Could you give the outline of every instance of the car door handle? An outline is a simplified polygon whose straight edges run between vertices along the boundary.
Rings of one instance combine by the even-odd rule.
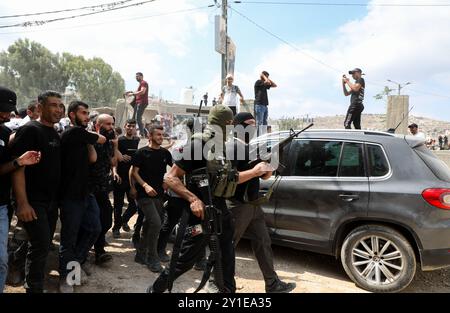
[[[352,202],[358,200],[359,200],[359,196],[358,195],[342,194],[338,196],[340,197],[342,201],[348,202]]]

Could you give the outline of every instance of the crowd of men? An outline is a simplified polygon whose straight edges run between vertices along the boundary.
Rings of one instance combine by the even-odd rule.
[[[214,270],[213,284],[221,292],[235,292],[234,249],[246,229],[251,234],[252,246],[265,280],[267,292],[289,292],[295,288],[295,284],[281,281],[274,270],[270,240],[258,199],[259,179],[269,179],[273,170],[267,163],[262,162],[253,167],[249,167],[249,156],[241,160],[226,157],[228,149],[236,149],[235,145],[246,145],[256,132],[256,120],[250,113],[235,114],[228,106],[216,105],[208,117],[208,124],[188,141],[183,158],[175,160],[163,144],[164,128],[155,124],[142,132],[147,133],[148,145],[139,149],[140,139],[137,135],[135,119],[127,120],[122,137],[117,137],[113,116],[100,113],[92,123],[88,103],[76,100],[68,104],[67,115],[60,93],[45,90],[26,110],[27,122],[10,120],[11,112],[16,111],[16,93],[0,86],[0,292],[4,289],[9,264],[11,270],[24,272],[24,287],[28,293],[40,293],[44,291],[45,269],[58,219],[61,223],[59,253],[60,292],[74,293],[74,285],[80,284],[91,272],[89,254],[93,251],[95,255],[95,264],[100,266],[113,261],[113,256],[107,252],[105,236],[112,227],[113,238],[120,238],[120,231],[130,231],[129,219],[138,212],[133,238],[136,252],[134,261],[144,265],[153,272],[160,274],[154,283],[150,283],[149,292],[163,292],[171,287],[176,278],[194,267],[205,270],[205,277]],[[218,136],[231,124],[244,126],[251,134],[225,144],[226,136]],[[23,240],[17,245],[11,245],[8,252],[8,233],[14,213],[17,217],[19,229],[23,228]],[[213,165],[207,156],[193,157],[197,150],[203,151],[209,140],[222,149],[209,149],[208,153],[222,153]],[[166,253],[167,242],[174,226],[180,222],[181,229],[171,257]],[[220,232],[216,232],[217,246],[212,244],[214,238],[209,228],[210,216],[220,212]],[[225,181],[215,182],[224,169],[230,172]],[[70,274],[75,268],[81,279],[75,282]],[[199,176],[210,180],[207,184],[195,180]],[[123,212],[125,194],[128,201],[128,208]],[[190,130],[194,130],[195,122],[191,121]],[[206,260],[207,249],[211,252]]]

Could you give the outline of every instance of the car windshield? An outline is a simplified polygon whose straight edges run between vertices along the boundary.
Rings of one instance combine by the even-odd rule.
[[[436,177],[443,181],[450,182],[450,170],[447,165],[434,154],[423,144],[414,148],[414,150],[430,169]]]

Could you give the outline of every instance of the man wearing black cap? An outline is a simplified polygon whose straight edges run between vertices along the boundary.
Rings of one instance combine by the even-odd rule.
[[[29,250],[27,256],[25,270],[25,286],[27,293],[42,293],[44,288],[45,267],[51,241],[53,220],[58,208],[54,204],[57,199],[57,194],[59,187],[61,166],[60,157],[60,138],[53,125],[58,122],[61,116],[61,95],[53,91],[46,91],[38,96],[38,107],[41,114],[39,120],[31,121],[19,129],[11,145],[11,155],[22,155],[25,151],[32,150],[40,151],[42,155],[41,162],[36,165],[16,170],[12,175],[12,181],[17,204],[16,213],[18,219],[22,221],[29,238]]]
[[[16,94],[12,91],[4,87],[0,87],[0,293],[4,292],[3,291],[7,273],[8,259],[7,246],[9,223],[7,207],[10,201],[10,196],[11,186],[9,173],[23,166],[36,164],[40,159],[40,153],[35,151],[28,151],[24,153],[16,159],[12,160],[11,159],[7,150],[9,140],[10,130],[5,126],[3,124],[9,121],[11,112],[16,110]]]
[[[263,210],[258,202],[260,185],[259,177],[255,177],[250,180],[237,186],[236,193],[231,199],[227,200],[227,205],[232,212],[235,223],[235,229],[233,239],[235,248],[245,233],[249,234],[253,252],[257,260],[265,281],[265,286],[266,292],[286,293],[291,291],[296,287],[296,283],[287,283],[280,280],[274,269],[271,241],[266,224]],[[245,112],[241,112],[235,116],[233,123],[235,126],[234,139],[227,147],[228,154],[233,156],[233,159],[238,171],[245,171],[251,169],[249,148],[248,144],[255,135],[256,131],[256,121],[252,114]],[[272,176],[272,171],[268,171],[265,175],[261,176],[262,179],[267,180]]]
[[[343,91],[345,96],[351,96],[351,102],[349,107],[347,113],[345,120],[344,125],[346,129],[351,129],[352,122],[356,130],[357,129],[361,129],[361,114],[364,109],[363,103],[365,90],[365,82],[362,76],[362,69],[356,68],[348,72],[352,76],[356,83],[351,83],[349,78],[344,75],[342,81]],[[347,89],[347,85],[348,86],[350,90]]]

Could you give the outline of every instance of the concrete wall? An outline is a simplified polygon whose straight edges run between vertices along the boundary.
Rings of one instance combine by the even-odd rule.
[[[409,96],[388,96],[387,114],[387,118],[386,122],[387,129],[396,128],[399,123],[403,120],[403,121],[397,129],[395,133],[398,134],[408,134],[408,129],[407,129],[409,118]]]

